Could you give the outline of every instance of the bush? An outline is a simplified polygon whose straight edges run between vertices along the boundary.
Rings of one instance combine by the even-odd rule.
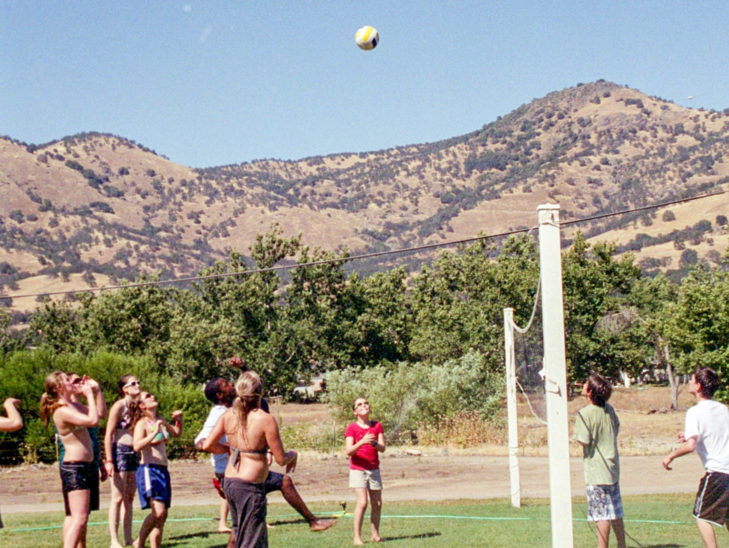
[[[55,354],[49,348],[39,350],[16,352],[5,356],[0,363],[0,375],[4,379],[0,393],[2,399],[12,396],[22,400],[21,410],[25,426],[19,432],[0,434],[0,441],[15,440],[18,453],[12,454],[5,452],[1,455],[0,464],[14,462],[20,456],[27,462],[51,462],[56,459],[53,428],[52,424],[46,428],[39,416],[39,402],[44,389],[44,378],[54,370],[71,371],[94,378],[101,385],[108,408],[120,397],[118,391],[118,379],[125,374],[133,374],[141,380],[144,389],[154,393],[160,403],[160,413],[169,420],[173,410],[181,408],[184,412],[184,428],[182,436],[173,439],[168,446],[168,455],[175,457],[186,455],[192,452],[192,441],[204,422],[210,407],[200,387],[192,385],[184,385],[173,379],[156,372],[156,366],[150,358],[129,356],[108,352],[98,352],[89,356],[78,354]],[[100,425],[99,439],[103,439],[103,430],[106,423],[103,418]]]
[[[389,444],[411,440],[414,432],[423,425],[433,425],[447,417],[453,417],[464,411],[474,412],[484,419],[492,418],[499,412],[503,396],[503,380],[501,376],[487,371],[483,356],[477,352],[470,352],[459,359],[448,361],[441,365],[432,366],[422,363],[409,364],[404,362],[390,366],[378,366],[364,370],[352,368],[328,373],[327,378],[328,400],[337,419],[352,421],[351,405],[355,398],[361,396],[367,397],[372,407],[372,418],[382,422]]]

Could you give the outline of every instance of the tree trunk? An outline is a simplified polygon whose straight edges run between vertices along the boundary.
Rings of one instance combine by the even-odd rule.
[[[623,383],[626,388],[630,388],[631,386],[631,379],[628,373],[627,373],[621,369],[619,373],[623,381]]]
[[[678,381],[676,377],[674,369],[670,361],[670,357],[668,344],[664,343],[662,348],[663,356],[662,356],[668,378],[671,391],[671,410],[677,410],[678,405],[677,401],[678,397]]]

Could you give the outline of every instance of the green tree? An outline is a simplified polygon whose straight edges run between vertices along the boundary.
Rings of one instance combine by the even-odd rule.
[[[572,246],[563,256],[563,284],[566,349],[568,376],[573,379],[584,379],[592,370],[613,378],[618,378],[620,369],[631,369],[639,363],[626,341],[617,342],[615,331],[602,328],[601,319],[620,310],[631,292],[633,285],[641,276],[640,268],[635,265],[632,254],[626,254],[619,258],[615,257],[615,244],[599,242],[593,248],[587,243],[582,235],[578,234]],[[549,312],[545,310],[543,315],[548,316]]]
[[[490,370],[503,368],[503,308],[508,307],[514,308],[517,322],[524,325],[532,313],[539,274],[535,243],[529,237],[507,239],[497,259],[490,258],[494,253],[494,245],[480,241],[464,249],[461,253],[447,252],[441,254],[432,267],[425,267],[414,281],[412,295],[414,322],[410,351],[414,359],[438,363],[461,357],[470,350],[475,350],[485,357]]]
[[[725,379],[729,378],[729,273],[718,268],[714,269],[699,265],[691,270],[689,274],[682,281],[673,310],[670,336],[672,347],[677,349],[675,358],[679,373],[688,374],[700,366],[712,367]]]

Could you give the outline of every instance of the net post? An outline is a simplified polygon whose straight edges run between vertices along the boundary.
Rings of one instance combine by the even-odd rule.
[[[540,262],[542,297],[544,356],[544,377],[547,408],[552,548],[573,548],[572,512],[566,374],[563,299],[559,215],[559,204],[538,205]]]
[[[518,455],[518,430],[516,396],[516,378],[513,324],[513,308],[507,308],[503,309],[504,323],[505,366],[506,378],[507,409],[508,425],[508,448],[510,483],[511,503],[513,507],[517,508],[521,507],[520,486],[520,473]]]

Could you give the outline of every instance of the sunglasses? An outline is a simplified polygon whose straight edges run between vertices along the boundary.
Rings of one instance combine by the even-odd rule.
[[[136,380],[134,381],[132,381],[124,385],[124,387],[136,386],[140,386],[140,381]]]
[[[72,379],[71,382],[73,384],[81,384],[83,381],[83,379],[79,377]]]
[[[357,403],[355,407],[360,407],[365,405],[369,406],[369,402],[367,401],[364,401]]]

